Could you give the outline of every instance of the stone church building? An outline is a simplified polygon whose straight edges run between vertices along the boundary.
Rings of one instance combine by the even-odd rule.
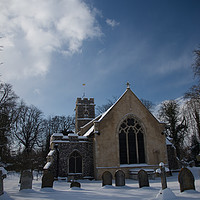
[[[162,162],[168,165],[166,138],[164,132],[165,125],[157,120],[135,95],[127,84],[127,89],[122,95],[106,112],[95,118],[95,106],[93,98],[77,98],[75,112],[76,110],[76,116],[75,133],[66,136],[60,133],[54,133],[51,138],[50,151],[47,157],[47,163],[44,168],[44,170],[52,171],[55,177],[65,177],[74,176],[78,178],[90,178],[101,179],[102,175],[105,171],[110,171],[114,178],[116,170],[122,169],[128,179],[129,177],[129,170],[136,168],[144,168],[153,169],[158,168],[158,164]]]

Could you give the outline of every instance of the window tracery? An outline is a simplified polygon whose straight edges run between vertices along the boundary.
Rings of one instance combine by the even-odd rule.
[[[144,131],[141,125],[138,120],[137,120],[131,116],[128,116],[121,124],[119,130],[119,139],[120,159],[120,164],[128,164],[145,163],[145,159],[144,140]]]

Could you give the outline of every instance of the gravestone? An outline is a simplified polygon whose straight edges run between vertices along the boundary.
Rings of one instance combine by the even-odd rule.
[[[138,177],[139,185],[140,188],[145,187],[149,187],[149,184],[148,175],[146,171],[141,169],[138,173]]]
[[[33,177],[32,172],[28,171],[23,171],[21,175],[21,179],[20,190],[25,189],[32,189],[32,183]]]
[[[102,176],[102,186],[108,185],[112,185],[112,175],[109,171],[105,171]]]
[[[45,171],[42,177],[42,184],[41,188],[50,187],[52,188],[53,186],[54,178],[53,174],[49,171]]]
[[[79,182],[75,181],[73,181],[72,183],[71,181],[70,188],[75,187],[76,187],[80,188],[81,186],[81,184]]]
[[[118,186],[125,186],[125,173],[121,170],[117,170],[115,174],[115,185]]]
[[[180,191],[182,192],[186,190],[195,190],[195,186],[194,184],[195,180],[193,175],[191,171],[190,170],[186,168],[182,168],[179,173],[178,178],[178,180],[180,184]]]
[[[1,169],[0,172],[0,195],[2,195],[4,193],[3,188],[3,174]]]

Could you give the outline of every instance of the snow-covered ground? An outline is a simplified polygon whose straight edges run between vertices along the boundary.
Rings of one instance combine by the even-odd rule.
[[[200,168],[190,168],[190,169],[195,177],[195,181],[196,191],[190,190],[181,193],[179,188],[179,184],[177,179],[178,173],[174,173],[172,177],[167,177],[168,187],[169,189],[165,190],[161,196],[160,192],[161,186],[160,178],[158,177],[154,180],[150,180],[150,187],[140,188],[139,187],[138,181],[133,180],[129,179],[126,180],[126,186],[120,187],[116,187],[113,179],[113,186],[106,186],[102,187],[101,181],[80,180],[81,188],[76,188],[70,189],[70,183],[63,181],[55,181],[53,189],[49,188],[41,189],[41,178],[33,181],[33,189],[29,190],[25,190],[19,191],[19,174],[8,174],[8,177],[4,181],[4,189],[5,193],[1,196],[0,195],[0,200],[50,200],[59,200],[63,199],[72,200],[95,200],[111,200],[115,200],[124,199],[129,200],[161,199],[165,200],[169,199],[186,200],[195,200],[200,199]],[[173,194],[175,194],[175,198],[173,198]]]

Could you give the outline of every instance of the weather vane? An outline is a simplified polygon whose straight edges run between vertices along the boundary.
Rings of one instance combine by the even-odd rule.
[[[83,84],[83,94],[82,98],[86,97],[85,96],[85,85],[87,84],[83,83],[82,86]]]

